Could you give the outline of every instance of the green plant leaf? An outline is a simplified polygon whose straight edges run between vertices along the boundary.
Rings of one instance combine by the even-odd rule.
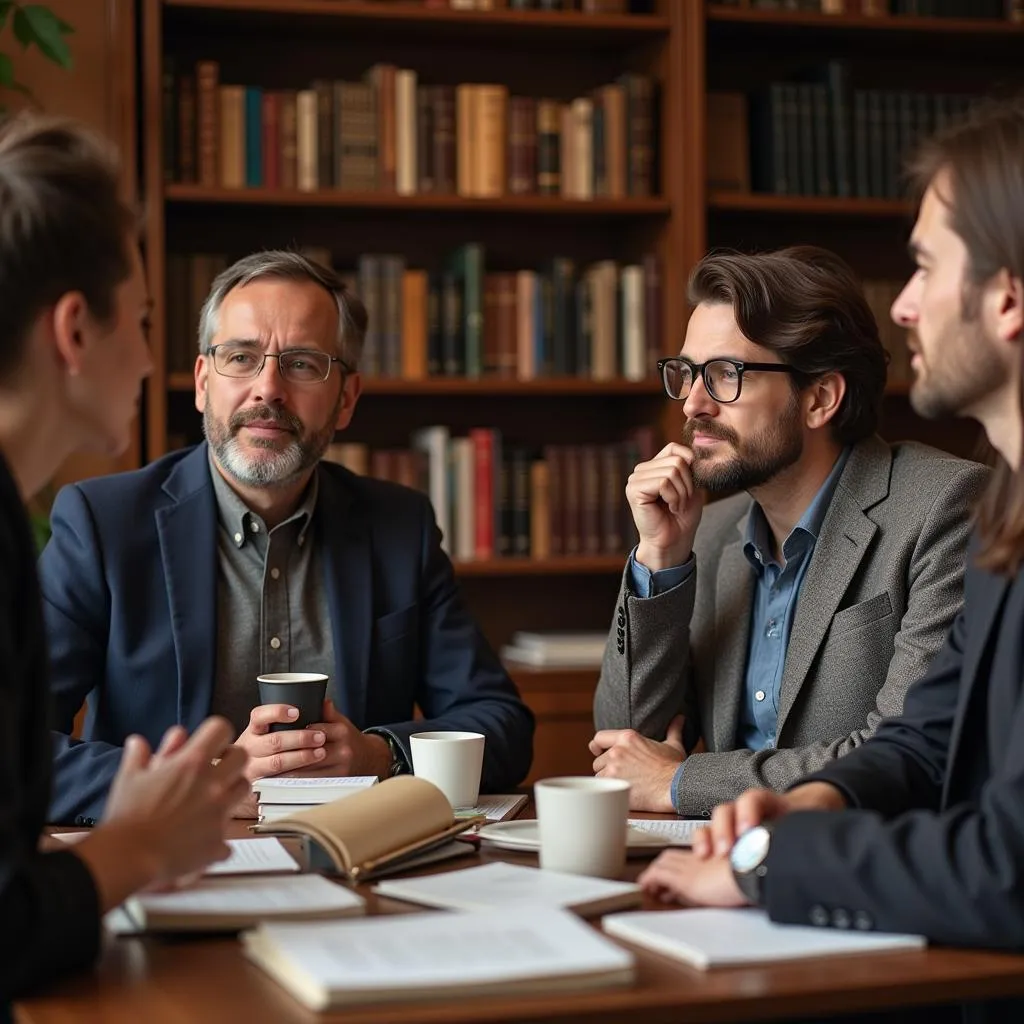
[[[35,44],[46,57],[63,68],[70,69],[72,65],[72,58],[67,42],[64,37],[66,30],[65,24],[43,5],[30,4],[16,11],[15,22],[17,26],[18,14],[22,14],[29,24]]]
[[[14,7],[13,28],[15,37],[24,51],[35,39],[32,24],[21,7]]]
[[[8,55],[0,53],[0,86],[10,87],[14,81],[14,74],[12,61]]]
[[[0,0],[0,29],[1,31],[6,23],[7,16],[12,6],[13,0]]]

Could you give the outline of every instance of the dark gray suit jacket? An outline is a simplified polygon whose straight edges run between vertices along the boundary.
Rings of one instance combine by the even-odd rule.
[[[916,443],[890,446],[876,436],[855,445],[838,483],[798,597],[781,688],[777,748],[759,752],[737,748],[737,721],[743,694],[755,577],[741,547],[752,499],[743,493],[707,507],[693,545],[697,566],[687,582],[650,600],[634,597],[626,570],[594,703],[597,728],[632,728],[647,736],[663,738],[670,720],[679,712],[698,722],[709,753],[688,757],[676,800],[682,814],[701,815],[752,786],[781,787],[860,746],[884,717],[900,714],[908,686],[924,675],[960,607],[970,508],[989,477],[985,468]]]

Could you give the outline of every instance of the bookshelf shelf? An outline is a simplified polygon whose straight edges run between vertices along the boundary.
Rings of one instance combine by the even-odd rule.
[[[513,557],[454,562],[455,572],[461,576],[561,576],[615,574],[622,572],[625,562],[625,554],[609,556],[571,556],[545,559],[517,558]]]
[[[401,195],[385,192],[348,192],[325,190],[306,192],[293,190],[258,188],[234,189],[170,183],[165,189],[165,198],[169,204],[253,205],[319,208],[333,207],[374,211],[388,211],[438,213],[492,213],[499,214],[592,217],[596,215],[614,217],[638,217],[667,216],[671,211],[670,201],[660,198],[637,198],[578,200],[544,196],[507,196],[491,199],[425,194]]]
[[[902,200],[873,198],[844,198],[718,191],[708,194],[708,205],[711,211],[758,213],[771,214],[852,217],[909,218],[912,213],[910,205]]]
[[[568,377],[541,378],[527,381],[491,378],[471,379],[454,377],[417,380],[365,376],[362,380],[362,394],[373,396],[415,396],[540,397],[592,396],[596,398],[634,395],[641,398],[661,395],[661,384],[655,380],[635,381],[622,380],[598,381]],[[194,388],[193,376],[188,373],[169,374],[168,390],[175,392],[192,392]]]
[[[584,14],[580,12],[497,10],[484,11],[431,8],[408,2],[380,3],[357,2],[331,3],[324,0],[164,0],[165,6],[177,17],[199,16],[206,23],[244,19],[248,28],[256,24],[263,18],[279,25],[283,15],[302,20],[305,24],[340,25],[376,30],[385,29],[412,30],[422,35],[482,39],[500,43],[511,38],[518,41],[546,38],[574,48],[608,44],[621,47],[624,41],[638,42],[667,35],[671,24],[669,17],[654,15]]]
[[[962,35],[1001,37],[1008,33],[1024,38],[1024,24],[996,19],[965,19],[890,15],[882,16],[870,16],[858,14],[828,15],[811,12],[764,10],[718,6],[709,3],[707,13],[710,29],[715,25],[730,26],[738,30],[759,31],[763,29],[785,30],[795,28],[842,32],[861,31],[876,33],[929,33],[935,35]]]

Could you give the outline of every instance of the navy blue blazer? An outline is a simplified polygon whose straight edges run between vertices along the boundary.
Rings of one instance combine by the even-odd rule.
[[[40,558],[39,569],[51,661],[55,770],[50,822],[100,817],[127,735],[137,731],[154,744],[173,723],[193,730],[210,711],[216,660],[217,514],[206,443],[165,457],[137,471],[89,480],[62,488],[52,510],[52,538]],[[438,729],[479,731],[487,736],[481,789],[494,792],[512,788],[524,779],[532,759],[533,716],[464,607],[427,497],[405,487],[355,475],[335,463],[321,462],[314,527],[316,542],[321,545],[337,666],[328,688],[336,707],[360,728],[385,727],[408,752],[410,733]],[[82,740],[71,739],[74,716],[86,698],[88,705]],[[412,721],[416,705],[424,719]]]
[[[902,716],[885,721],[863,746],[802,781],[821,780],[839,787],[854,810],[792,814],[777,822],[767,863],[766,904],[773,920],[922,934],[941,944],[1024,951],[1024,569],[1012,580],[974,566],[972,546],[965,576],[964,606],[925,677],[908,691]],[[1024,1000],[1014,1004],[1014,1020],[1024,1011]],[[1003,671],[992,663],[998,649]],[[990,1020],[1011,1019],[990,1011]]]

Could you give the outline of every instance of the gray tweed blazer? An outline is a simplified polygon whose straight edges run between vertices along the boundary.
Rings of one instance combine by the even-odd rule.
[[[962,601],[962,582],[971,508],[987,482],[988,469],[914,442],[891,446],[876,435],[856,445],[844,467],[799,593],[782,679],[776,748],[760,751],[737,749],[737,723],[743,694],[755,576],[741,549],[752,499],[744,493],[710,504],[705,511],[694,544],[696,567],[687,582],[651,599],[639,599],[631,593],[628,569],[624,574],[595,698],[596,728],[629,728],[661,740],[675,714],[686,714],[689,728],[698,723],[708,752],[688,757],[675,799],[682,813],[699,816],[754,785],[779,789],[863,744],[883,718],[901,713],[907,688],[921,676],[942,644]]]

